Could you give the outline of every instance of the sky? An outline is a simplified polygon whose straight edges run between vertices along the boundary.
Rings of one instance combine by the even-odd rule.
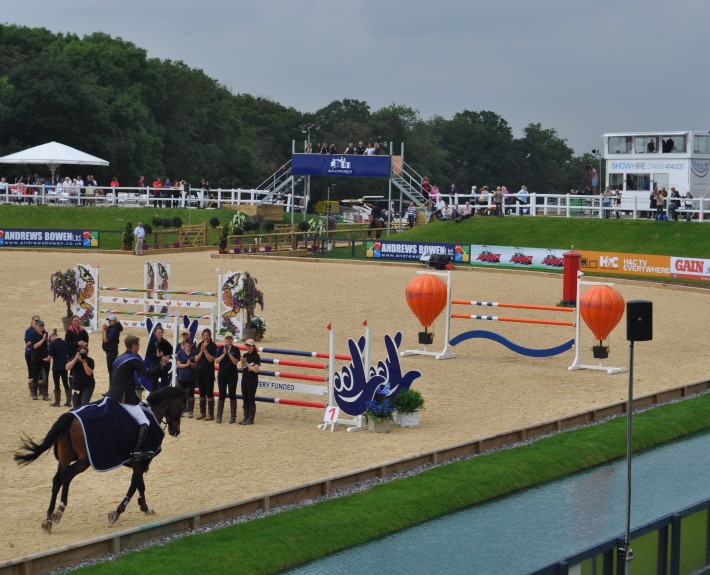
[[[0,22],[84,36],[98,31],[129,41],[146,50],[149,57],[179,61],[201,70],[233,91],[270,99],[303,112],[314,112],[335,100],[350,98],[367,102],[372,112],[392,104],[412,107],[426,120],[438,115],[448,119],[465,110],[494,112],[508,122],[517,138],[531,122],[556,131],[579,155],[601,147],[602,133],[634,131],[710,130],[710,75],[702,71],[708,63],[709,0],[599,0],[590,3],[573,0],[368,0],[336,2],[320,0],[173,0],[169,3],[152,0],[25,0],[3,3]]]

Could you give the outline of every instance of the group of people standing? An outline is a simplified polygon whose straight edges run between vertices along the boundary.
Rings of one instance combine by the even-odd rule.
[[[362,141],[359,141],[356,147],[353,142],[349,142],[346,148],[341,152],[339,152],[336,144],[327,145],[327,143],[317,143],[314,150],[313,144],[309,142],[306,145],[304,149],[304,153],[328,154],[332,155],[341,153],[344,155],[362,155],[367,156],[380,155],[381,152],[379,143],[376,142],[373,144],[369,141],[366,146]]]

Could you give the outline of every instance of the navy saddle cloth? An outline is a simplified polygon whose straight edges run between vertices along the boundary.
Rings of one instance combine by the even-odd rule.
[[[118,403],[106,397],[99,401],[71,410],[82,426],[84,431],[86,446],[90,464],[97,471],[108,471],[119,467],[131,461],[131,453],[135,447],[138,437],[139,425],[127,411]],[[150,423],[147,437],[143,449],[152,451],[157,455],[161,449],[161,445],[164,437],[164,432],[150,410],[142,405],[143,410]]]

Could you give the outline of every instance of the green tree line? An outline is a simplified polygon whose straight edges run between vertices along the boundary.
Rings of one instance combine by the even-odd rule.
[[[379,142],[386,152],[390,142],[394,143],[392,153],[398,155],[404,142],[406,162],[422,175],[426,175],[444,191],[454,182],[462,193],[474,186],[506,185],[512,192],[525,183],[533,193],[563,193],[582,184],[585,164],[594,162],[589,154],[577,157],[555,130],[533,123],[524,129],[522,138],[515,138],[506,120],[493,112],[465,110],[448,119],[438,116],[425,120],[411,107],[395,104],[373,111],[366,102],[352,99],[336,100],[314,113],[304,113],[268,99],[235,92],[183,62],[148,58],[145,50],[129,42],[98,32],[82,37],[35,28],[0,25],[0,156],[55,140],[111,161],[109,168],[91,167],[100,183],[106,184],[115,174],[123,186],[135,186],[141,174],[149,182],[156,178],[184,179],[196,186],[205,177],[216,188],[254,188],[289,160],[294,139],[299,150],[305,138],[301,126],[309,123],[319,126],[311,131],[312,142],[335,143],[341,152],[350,141]],[[343,179],[314,179],[312,190],[317,198],[325,194],[326,187],[337,181],[338,198],[383,194],[387,188],[386,181]],[[0,169],[9,181],[42,168],[5,166]],[[70,177],[86,170],[63,165],[59,172]]]

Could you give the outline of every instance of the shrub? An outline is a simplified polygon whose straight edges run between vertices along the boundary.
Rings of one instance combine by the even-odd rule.
[[[183,221],[181,217],[177,216],[173,218],[172,217],[171,223],[174,228],[181,228],[183,224]]]
[[[398,413],[413,413],[418,411],[423,408],[424,400],[420,392],[412,389],[403,389],[395,396],[394,401],[395,407]]]
[[[214,229],[220,226],[220,223],[219,218],[215,217],[212,217],[209,221],[210,226]]]

